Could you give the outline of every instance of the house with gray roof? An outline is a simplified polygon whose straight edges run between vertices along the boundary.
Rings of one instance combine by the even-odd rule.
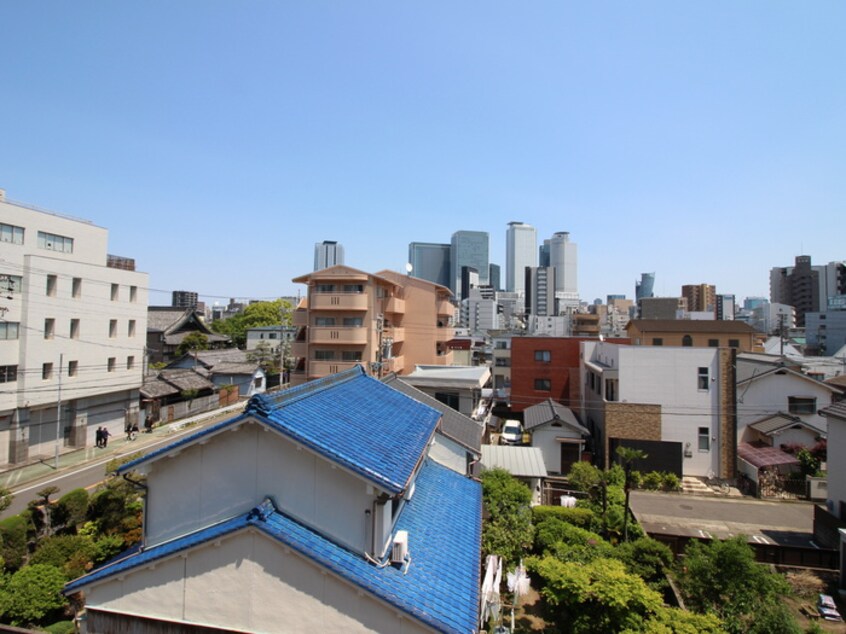
[[[273,394],[254,395],[244,413],[169,444],[120,467],[119,474],[141,473],[146,477],[142,544],[67,585],[64,592],[84,602],[88,632],[234,631],[241,632],[374,632],[415,634],[427,632],[472,633],[479,629],[481,532],[481,487],[478,482],[439,464],[427,453],[441,420],[441,413],[354,368]]]
[[[412,373],[403,376],[403,381],[426,393],[465,415],[470,416],[475,412],[481,401],[483,388],[489,387],[491,376],[490,368],[486,366],[451,366],[417,365]]]
[[[267,388],[267,378],[264,369],[254,361],[250,361],[247,352],[233,348],[189,352],[169,363],[168,368],[176,368],[193,369],[209,378],[212,383],[218,387],[233,385],[237,386],[239,395],[247,398],[259,393],[265,392]]]
[[[177,348],[188,335],[197,331],[207,337],[209,349],[226,348],[231,342],[228,336],[218,334],[211,331],[193,307],[185,309],[169,307],[149,306],[148,310],[147,333],[147,342],[148,358],[151,363],[169,362],[175,357]]]
[[[574,463],[581,460],[591,435],[588,429],[580,423],[571,409],[551,399],[524,409],[524,430],[531,433],[531,445],[540,449],[549,473],[567,474]]]

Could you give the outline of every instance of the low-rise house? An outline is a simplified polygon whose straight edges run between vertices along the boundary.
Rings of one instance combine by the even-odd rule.
[[[487,445],[482,445],[482,452],[481,465],[483,470],[503,469],[528,486],[532,493],[532,504],[540,504],[542,500],[542,491],[545,479],[548,474],[541,450],[536,447],[504,445]]]
[[[467,416],[478,418],[477,412],[482,400],[482,391],[489,386],[491,373],[489,368],[484,366],[441,366],[417,365],[412,373],[403,376],[403,381]]]
[[[189,414],[205,411],[218,406],[217,388],[208,378],[192,369],[166,369],[146,378],[140,391],[143,414],[143,422],[148,425],[160,422],[169,422]]]
[[[197,332],[205,336],[210,349],[226,348],[230,343],[230,337],[212,332],[193,307],[185,309],[169,307],[149,306],[148,310],[147,329],[147,344],[148,358],[151,363],[168,363],[175,358],[177,349],[182,342],[189,334]]]
[[[548,398],[547,401],[532,406],[524,410],[524,430],[531,433],[531,445],[541,450],[546,468],[550,474],[567,474],[573,464],[581,460],[590,437],[590,431],[580,424],[572,410]]]
[[[239,395],[247,398],[259,393],[265,392],[267,388],[267,378],[265,372],[258,363],[249,360],[249,355],[244,351],[236,349],[223,349],[199,351],[188,353],[170,363],[167,368],[175,368],[194,369],[207,376],[218,388],[231,385],[237,386]]]
[[[66,586],[65,594],[84,593],[88,632],[221,631],[260,632],[474,632],[478,629],[481,527],[481,488],[479,483],[437,463],[426,455],[440,419],[439,412],[354,369],[274,394],[254,396],[243,414],[205,429],[120,467],[120,473],[139,472],[147,475],[143,545]]]

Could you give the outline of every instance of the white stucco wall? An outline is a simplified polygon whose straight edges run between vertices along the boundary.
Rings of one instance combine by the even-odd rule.
[[[182,621],[225,629],[258,633],[373,632],[416,634],[432,631],[364,591],[319,568],[313,563],[256,531],[247,530],[172,558],[92,586],[86,590],[87,605],[92,608],[167,620]]]
[[[846,421],[833,417],[828,417],[828,443],[827,447],[828,457],[827,466],[829,510],[841,519],[846,519],[840,516],[841,503],[846,502]]]
[[[561,444],[558,440],[559,438],[576,439],[581,439],[580,435],[569,427],[554,427],[550,425],[545,425],[532,430],[532,446],[540,449],[548,472],[553,473],[561,473]]]
[[[467,450],[457,443],[437,432],[434,437],[434,441],[429,450],[428,455],[438,463],[460,474],[465,475],[467,471]]]

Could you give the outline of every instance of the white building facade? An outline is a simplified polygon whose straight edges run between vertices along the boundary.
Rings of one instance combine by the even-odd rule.
[[[0,192],[0,233],[3,255],[0,265],[0,281],[7,290],[0,301],[2,324],[0,331],[0,464],[16,464],[94,443],[95,429],[105,425],[112,434],[121,434],[127,422],[138,422],[139,392],[142,382],[147,322],[148,275],[134,271],[134,260],[107,255],[108,230],[84,221],[54,214],[9,201]]]
[[[534,227],[525,223],[515,221],[509,223],[506,236],[506,291],[523,294],[525,287],[525,267],[537,267],[538,258],[537,237],[537,232]]]

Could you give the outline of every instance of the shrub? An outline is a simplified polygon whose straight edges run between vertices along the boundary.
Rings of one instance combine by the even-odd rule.
[[[40,621],[49,615],[57,613],[66,603],[61,591],[66,581],[64,574],[58,569],[53,566],[45,564],[36,564],[23,567],[11,576],[6,586],[4,600],[6,617],[10,619],[12,625],[20,626]]]
[[[663,484],[663,475],[659,472],[653,471],[644,475],[641,481],[641,488],[648,490],[657,490],[661,488]]]
[[[624,562],[628,571],[641,577],[652,587],[656,589],[662,589],[667,585],[666,572],[673,563],[673,554],[668,546],[649,537],[644,537],[637,540],[623,543],[616,547],[616,556]]]
[[[27,538],[28,520],[21,515],[15,515],[0,521],[0,552],[8,570],[16,570],[22,566],[27,555]]]
[[[679,491],[681,488],[681,480],[676,474],[671,472],[663,473],[663,482],[662,486],[665,491]]]
[[[74,634],[76,630],[73,621],[59,621],[44,628],[44,631],[50,634]]]
[[[46,538],[41,541],[30,559],[30,564],[47,564],[63,571],[68,580],[78,577],[91,568],[97,552],[96,546],[89,538],[76,535],[60,535]]]
[[[584,508],[572,508],[556,506],[536,506],[532,508],[533,518],[533,522],[537,525],[550,518],[555,518],[583,528],[589,527],[593,518],[594,513],[590,509]]]
[[[89,502],[89,497],[88,493],[85,489],[79,488],[71,491],[60,498],[56,504],[51,515],[54,527],[63,526],[75,531],[77,526],[84,522]]]
[[[577,462],[572,465],[567,477],[570,484],[575,488],[582,491],[587,492],[600,481],[601,473],[599,469],[587,462]]]

